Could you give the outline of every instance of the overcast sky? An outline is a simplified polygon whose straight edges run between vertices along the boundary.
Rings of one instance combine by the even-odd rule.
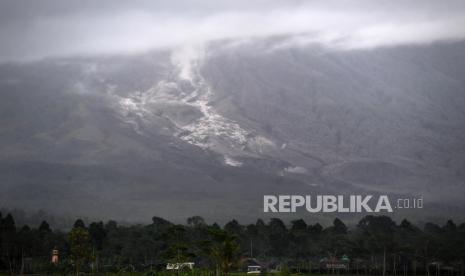
[[[331,1],[235,0],[231,1],[209,0],[156,1],[140,0],[123,1],[95,0],[66,1],[60,0],[0,0],[0,61],[33,60],[51,56],[88,55],[128,53],[160,48],[177,47],[192,44],[202,44],[221,39],[236,39],[256,37],[269,37],[275,35],[290,35],[288,46],[315,42],[339,49],[368,48],[373,47],[425,43],[447,40],[460,40],[465,38],[465,0],[398,0],[351,0]]]

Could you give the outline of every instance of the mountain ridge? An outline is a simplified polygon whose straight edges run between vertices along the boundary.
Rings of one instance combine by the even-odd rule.
[[[174,52],[158,51],[138,55],[92,58],[55,59],[21,65],[5,64],[0,66],[1,113],[0,166],[3,204],[51,210],[59,201],[67,213],[79,210],[83,215],[129,216],[139,221],[162,211],[164,217],[180,217],[195,213],[218,220],[232,215],[247,218],[261,216],[262,194],[285,193],[316,194],[386,193],[396,196],[422,195],[431,206],[444,205],[462,209],[465,158],[465,83],[460,73],[465,71],[465,42],[347,51],[336,51],[313,46],[269,50],[270,40],[232,46],[213,44],[206,47],[182,48]],[[445,212],[431,208],[421,216],[439,215]]]

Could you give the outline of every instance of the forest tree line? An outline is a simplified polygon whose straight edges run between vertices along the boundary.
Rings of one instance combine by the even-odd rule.
[[[92,222],[86,225],[82,219],[77,219],[70,231],[53,230],[45,220],[36,228],[16,225],[12,214],[0,215],[0,271],[11,273],[44,272],[56,271],[67,272],[87,272],[133,270],[138,271],[163,271],[167,263],[195,262],[196,267],[218,274],[242,270],[246,259],[256,260],[271,268],[285,268],[295,271],[328,273],[321,264],[325,260],[337,260],[345,255],[350,261],[349,272],[358,274],[423,275],[437,275],[445,269],[449,274],[463,275],[465,260],[465,222],[458,225],[451,220],[443,225],[427,223],[419,227],[405,220],[398,224],[388,216],[366,216],[353,227],[347,227],[345,223],[336,218],[330,226],[324,227],[318,223],[309,224],[302,219],[294,220],[287,225],[281,219],[273,218],[266,222],[260,219],[253,224],[243,225],[234,219],[222,226],[215,224],[207,224],[203,218],[196,216],[189,218],[185,224],[175,224],[158,217],[153,217],[151,225],[118,225],[116,221],[100,222]],[[53,248],[59,251],[59,264],[51,264],[51,257]]]

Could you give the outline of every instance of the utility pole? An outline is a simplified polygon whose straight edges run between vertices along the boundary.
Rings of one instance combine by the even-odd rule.
[[[177,276],[181,275],[180,274],[181,263],[180,260],[180,250],[178,247],[177,252],[177,265],[176,263],[177,267]]]
[[[384,248],[383,255],[383,267],[382,276],[385,276],[386,268],[386,248],[384,245],[383,250]]]
[[[250,243],[250,257],[253,258],[253,241],[251,238]]]

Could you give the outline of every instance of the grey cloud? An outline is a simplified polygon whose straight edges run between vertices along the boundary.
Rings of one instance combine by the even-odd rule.
[[[153,1],[144,0],[132,1],[65,1],[51,0],[31,1],[20,0],[0,2],[0,61],[31,60],[52,56],[110,54],[143,51],[155,48],[175,47],[190,44],[200,44],[214,40],[285,35],[293,37],[281,46],[298,45],[308,43],[321,43],[329,47],[345,49],[386,46],[415,43],[427,43],[444,40],[459,40],[465,38],[465,5],[463,1],[357,1],[351,0],[331,1],[267,1],[263,0],[249,1],[215,1],[211,0]]]

